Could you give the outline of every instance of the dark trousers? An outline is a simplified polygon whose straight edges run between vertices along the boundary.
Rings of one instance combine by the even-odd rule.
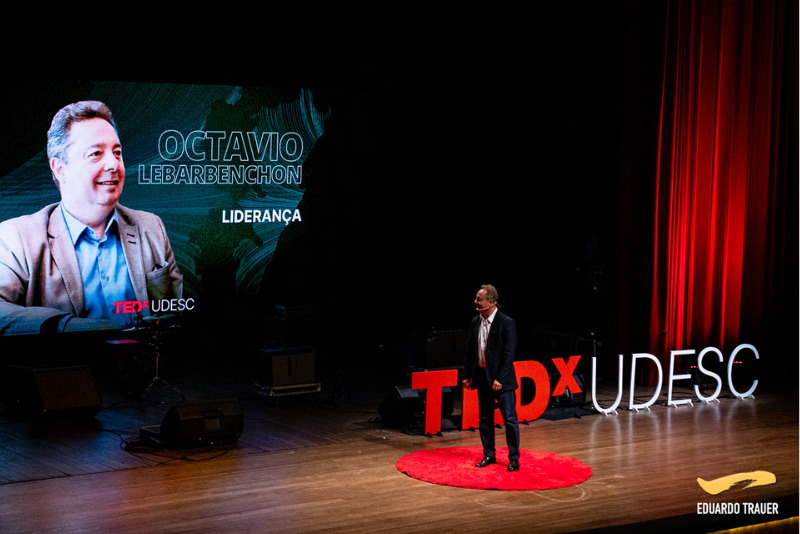
[[[478,390],[479,406],[479,431],[484,452],[484,457],[495,458],[495,437],[494,418],[496,401],[504,421],[507,445],[509,452],[509,460],[518,460],[520,456],[520,440],[519,427],[516,410],[516,390],[497,392],[493,391],[487,380],[484,369],[478,368],[475,373],[474,386]]]

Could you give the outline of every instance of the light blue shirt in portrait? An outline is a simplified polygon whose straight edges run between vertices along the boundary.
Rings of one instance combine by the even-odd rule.
[[[120,239],[116,208],[107,224],[103,237],[98,239],[94,230],[77,220],[62,205],[61,209],[74,246],[84,286],[85,306],[89,318],[106,319],[116,322],[124,328],[133,326],[134,314],[117,313],[115,302],[137,300],[128,272],[123,246]]]

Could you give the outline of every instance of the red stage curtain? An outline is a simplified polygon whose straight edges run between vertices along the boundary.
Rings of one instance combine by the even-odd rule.
[[[762,340],[770,327],[765,322],[780,308],[775,302],[787,288],[783,283],[798,275],[789,268],[797,265],[797,2],[750,0],[669,1],[664,24],[660,108],[654,170],[647,179],[655,179],[652,201],[652,266],[649,350],[668,366],[670,350],[716,346],[727,355],[739,342]],[[643,382],[653,384],[657,376],[653,368]]]

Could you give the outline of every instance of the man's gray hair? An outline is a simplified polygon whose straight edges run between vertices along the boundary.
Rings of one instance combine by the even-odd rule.
[[[111,111],[104,103],[97,101],[81,101],[64,107],[55,114],[47,134],[47,152],[48,160],[58,158],[66,162],[66,152],[71,128],[74,123],[96,118],[104,119],[116,129]],[[54,174],[52,177],[56,185],[60,190],[60,185]]]
[[[96,118],[102,118],[116,128],[111,111],[104,103],[97,101],[83,101],[67,105],[57,112],[52,121],[50,128],[47,133],[47,149],[48,161],[56,157],[65,161],[66,149],[71,128],[74,123]]]
[[[486,284],[481,286],[481,289],[485,290],[485,295],[488,300],[492,301],[496,304],[498,300],[498,293],[495,287],[491,285]]]

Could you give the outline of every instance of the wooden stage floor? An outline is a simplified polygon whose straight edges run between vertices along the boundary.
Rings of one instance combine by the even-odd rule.
[[[540,419],[521,426],[522,447],[576,457],[593,468],[592,478],[577,486],[557,490],[513,492],[487,491],[441,486],[415,480],[396,470],[396,461],[406,454],[426,448],[480,445],[478,432],[454,430],[433,436],[387,428],[378,420],[378,404],[388,391],[385,385],[353,385],[334,396],[328,383],[321,393],[271,399],[258,394],[247,379],[218,376],[214,378],[184,378],[173,383],[191,399],[238,397],[245,417],[244,433],[233,446],[204,449],[148,451],[125,450],[145,425],[159,425],[167,408],[180,399],[169,389],[158,390],[142,403],[118,392],[104,391],[104,407],[95,417],[83,422],[37,422],[18,420],[6,410],[0,412],[0,532],[109,532],[120,533],[197,532],[364,532],[616,532],[710,532],[741,525],[782,520],[772,532],[797,531],[797,511],[798,489],[798,391],[756,390],[755,399],[739,400],[722,394],[719,404],[664,407],[664,394],[650,412],[619,411],[618,416],[597,414],[561,420]],[[715,496],[705,493],[696,481],[758,470],[769,471],[777,476],[774,484],[745,489],[739,486]],[[770,516],[697,514],[702,503],[760,503],[775,503],[780,514]],[[609,389],[599,394],[602,406],[610,405],[617,393]],[[688,391],[677,391],[676,398],[688,397]],[[650,398],[644,388],[636,394]]]

